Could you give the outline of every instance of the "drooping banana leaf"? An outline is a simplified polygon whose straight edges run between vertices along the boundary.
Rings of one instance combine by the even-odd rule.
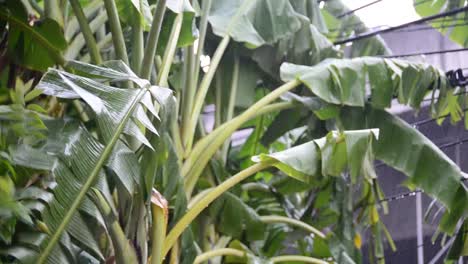
[[[236,41],[245,43],[250,46],[257,47],[264,44],[264,40],[255,29],[252,23],[247,16],[247,12],[253,5],[255,1],[250,1],[236,0],[234,1],[213,1],[209,13],[208,20],[212,28],[215,35],[222,37],[229,36]]]
[[[293,6],[295,11],[305,16],[310,20],[311,24],[315,26],[319,32],[325,33],[328,32],[328,28],[326,24],[325,20],[322,14],[320,6],[318,1],[302,0],[290,0],[291,5]]]
[[[309,1],[280,1],[272,1],[265,0],[263,1],[257,1],[255,6],[249,11],[252,14],[258,14],[253,22],[253,26],[266,42],[265,44],[255,50],[252,56],[253,60],[259,65],[262,70],[269,74],[277,80],[280,65],[285,61],[298,64],[313,65],[326,58],[333,57],[339,57],[340,53],[334,48],[332,43],[320,32],[326,32],[326,27],[323,22],[317,2]],[[286,24],[290,27],[279,30],[284,27],[278,26],[278,23]],[[271,32],[276,32],[274,38],[267,34]],[[281,9],[283,13],[279,17],[280,11],[273,8]]]
[[[281,39],[289,37],[299,30],[301,26],[301,15],[295,11],[289,1],[285,0],[257,0],[253,1],[236,0],[232,1],[213,1],[209,14],[208,20],[212,27],[215,35],[222,37],[227,35],[237,42],[245,43],[247,47],[253,48],[268,44],[274,43]]]
[[[300,29],[301,25],[301,18],[288,0],[256,0],[248,12],[248,17],[254,27],[266,44],[273,44],[284,38],[288,38]]]
[[[385,108],[390,106],[394,96],[398,98],[399,103],[409,105],[418,109],[422,101],[429,92],[439,90],[441,93],[449,88],[445,75],[442,71],[433,66],[421,63],[408,62],[403,60],[368,57],[351,59],[328,59],[315,66],[306,66],[284,63],[281,68],[281,77],[283,81],[298,79],[310,89],[312,93],[327,103],[338,105],[358,106],[363,107],[369,97],[373,107],[380,108]],[[434,104],[443,104],[447,96],[440,96]],[[367,80],[370,93],[365,89]]]
[[[453,232],[456,222],[464,212],[464,206],[456,201],[465,201],[466,192],[460,182],[462,173],[455,164],[433,144],[421,134],[397,118],[379,109],[390,106],[392,100],[395,95],[400,103],[409,105],[415,108],[419,107],[429,88],[434,88],[432,92],[439,90],[440,97],[432,102],[434,111],[433,115],[438,116],[447,100],[446,92],[449,88],[445,76],[440,70],[428,65],[397,60],[365,57],[345,60],[328,60],[316,66],[312,67],[284,64],[282,68],[282,76],[283,80],[299,79],[318,97],[324,101],[333,105],[342,105],[355,106],[363,113],[342,110],[340,120],[345,129],[379,128],[382,132],[382,139],[374,143],[376,158],[401,171],[409,177],[411,182],[439,200],[447,207],[449,211],[441,222],[441,228],[448,233]],[[363,110],[369,96],[371,106]],[[370,88],[370,96],[366,91],[366,79]],[[426,163],[442,167],[428,168]],[[351,113],[355,113],[354,121],[350,123]],[[400,153],[407,153],[411,156],[405,157]],[[398,139],[399,144],[394,144],[394,139]],[[447,180],[438,184],[433,183]],[[442,177],[439,175],[451,175]]]
[[[436,198],[448,209],[441,221],[440,228],[444,231],[452,234],[456,226],[457,222],[467,210],[468,198],[468,193],[461,180],[464,174],[453,161],[452,161],[433,143],[422,134],[400,119],[383,110],[374,109],[370,107],[362,108],[356,108],[344,107],[340,113],[339,119],[345,129],[353,129],[376,128],[380,129],[380,136],[379,140],[374,142],[373,147],[376,159],[380,160],[405,174],[408,178],[407,184],[412,187],[416,186],[422,189],[427,194]]]
[[[272,162],[274,166],[293,178],[309,183],[316,183],[329,176],[338,176],[348,167],[353,171],[361,171],[364,155],[360,160],[355,157],[347,156],[359,152],[370,147],[374,139],[378,138],[378,130],[369,129],[367,130],[345,131],[341,132],[333,131],[329,132],[326,137],[318,139],[290,148],[286,150],[269,154],[262,154],[251,158],[257,162]]]
[[[276,43],[272,46],[268,45],[263,46],[255,50],[253,54],[253,59],[262,69],[273,77],[278,79],[279,68],[283,62],[288,62],[309,65],[314,65],[327,58],[336,58],[341,56],[340,52],[334,48],[333,44],[323,35],[318,31],[316,27],[307,20],[302,17],[300,29],[293,35],[288,38],[285,38]]]

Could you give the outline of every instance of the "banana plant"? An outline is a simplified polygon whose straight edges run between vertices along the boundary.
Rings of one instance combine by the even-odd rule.
[[[390,53],[382,39],[376,37],[354,44],[348,59],[341,47],[333,46],[333,39],[349,36],[353,32],[345,25],[360,22],[354,14],[341,21],[339,16],[349,10],[339,1],[327,1],[322,9],[316,1],[264,0],[201,1],[177,0],[107,0],[101,1],[25,0],[21,1],[1,1],[2,58],[12,74],[2,75],[0,82],[10,89],[0,112],[2,128],[0,185],[2,189],[0,223],[0,260],[7,263],[206,263],[269,263],[292,262],[315,263],[361,263],[363,242],[371,246],[370,262],[384,263],[384,241],[395,251],[395,245],[379,215],[389,213],[374,165],[376,159],[406,174],[408,188],[419,188],[441,203],[446,210],[440,222],[440,232],[458,237],[449,258],[463,254],[467,193],[461,181],[465,174],[431,142],[415,129],[386,110],[395,101],[418,110],[429,95],[431,115],[440,122],[447,116],[455,123],[465,117],[463,88],[450,86],[441,70],[426,64],[371,56],[386,55]],[[237,131],[250,131],[245,142],[238,144],[234,139]],[[213,119],[213,125],[207,125],[207,117]]]

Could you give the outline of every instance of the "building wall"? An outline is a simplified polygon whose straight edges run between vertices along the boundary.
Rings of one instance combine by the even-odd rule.
[[[418,247],[422,247],[424,251],[424,263],[429,263],[441,251],[440,236],[434,245],[431,240],[437,228],[437,224],[441,214],[437,214],[435,218],[430,217],[428,222],[423,223],[424,244],[418,245],[416,238],[417,231],[416,216],[416,199],[414,195],[406,198],[395,201],[389,203],[390,214],[382,218],[396,242],[397,252],[392,252],[388,245],[386,249],[386,263],[418,263],[417,254]],[[460,46],[454,43],[435,30],[424,30],[414,31],[423,26],[415,26],[406,31],[389,33],[382,36],[394,54],[407,54],[460,48]],[[465,128],[463,122],[454,125],[447,120],[440,126],[433,122],[415,127],[438,146],[462,140],[468,138],[468,132]],[[402,58],[408,60],[425,62],[437,66],[445,71],[468,67],[468,51],[441,54],[407,57]],[[403,185],[406,177],[400,173],[390,168],[384,166],[377,168],[379,179],[386,196],[390,196],[409,192]],[[458,144],[442,149],[448,156],[460,166],[463,171],[468,172],[468,143]],[[427,108],[423,108],[418,114],[407,107],[395,104],[390,111],[398,114],[410,124],[420,120],[424,120],[430,118],[427,112]],[[423,215],[433,199],[423,194],[422,199]],[[432,263],[443,263],[443,258]]]

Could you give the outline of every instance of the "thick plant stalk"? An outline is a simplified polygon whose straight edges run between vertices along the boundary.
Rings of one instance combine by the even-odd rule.
[[[271,164],[263,163],[258,163],[238,173],[225,181],[216,187],[210,192],[196,203],[177,223],[169,233],[165,241],[164,255],[168,254],[167,253],[176,242],[179,237],[192,221],[210,204],[228,190],[238,183],[252,175],[262,170],[271,166]]]
[[[298,220],[282,216],[274,215],[271,215],[267,216],[261,216],[260,219],[262,222],[269,223],[284,223],[298,227],[303,229],[306,231],[316,235],[322,238],[325,238],[325,235],[317,229],[308,224]]]
[[[68,59],[74,59],[79,55],[81,50],[84,46],[86,44],[86,40],[80,34],[73,39],[65,53],[65,57]],[[108,18],[107,13],[103,12],[93,19],[89,24],[90,29],[92,34],[93,34],[100,28],[105,24]],[[99,49],[99,44],[98,47]]]
[[[112,35],[110,32],[103,37],[103,39],[98,42],[97,45],[100,50],[108,45],[112,42]],[[90,55],[88,54],[86,54],[79,59],[79,60],[85,62],[90,62]]]
[[[229,248],[220,248],[222,249],[217,249],[209,251],[197,256],[194,261],[194,264],[199,264],[209,260],[209,259],[220,256],[228,256],[245,257],[245,252],[240,250]]]
[[[175,112],[173,115],[174,116],[170,121],[170,128],[175,148],[179,159],[181,158],[184,152],[180,133],[178,124],[178,120],[180,104],[180,92],[176,92],[176,103],[177,101]]]
[[[222,40],[218,46],[211,60],[210,66],[208,71],[204,77],[196,94],[191,116],[187,126],[183,128],[183,136],[186,153],[190,152],[192,147],[196,125],[201,112],[202,107],[204,103],[206,95],[220,61],[223,55],[230,40],[230,38],[227,34]]]
[[[85,8],[83,8],[83,12],[85,16],[88,21],[97,15],[97,14],[103,6],[103,2],[100,0],[95,0],[87,4]],[[70,41],[74,36],[80,32],[80,26],[78,20],[76,16],[74,16],[67,22],[67,26],[65,30],[65,40]]]
[[[204,0],[202,3],[202,10],[199,28],[199,34],[198,45],[196,55],[194,62],[196,65],[196,67],[194,67],[194,75],[193,73],[194,80],[192,84],[194,87],[193,86],[194,92],[197,85],[198,85],[200,66],[200,58],[203,52],[206,34],[208,23],[208,16],[209,10],[211,6],[212,0]]]
[[[117,58],[121,60],[126,64],[129,65],[129,62],[125,42],[121,26],[117,9],[116,4],[114,0],[104,0],[105,7],[108,17],[109,21],[110,29],[112,33],[112,37]]]
[[[164,258],[163,251],[164,241],[166,233],[166,229],[168,220],[168,204],[166,200],[160,193],[153,189],[151,199],[152,223],[152,235],[151,240],[152,244],[151,255],[151,264],[161,264]]]
[[[100,192],[100,191],[96,189],[92,189],[92,193],[94,198],[93,200],[100,212],[103,217],[107,227],[111,239],[115,254],[116,263],[138,263],[137,257],[135,251],[130,244],[121,227],[117,218],[106,200]]]
[[[218,238],[216,237],[214,225],[210,224],[208,227],[210,233],[206,235],[207,239],[206,240],[209,245],[207,246],[209,247],[205,247],[205,251],[209,251],[217,249],[226,248],[232,239],[231,237],[227,236],[222,236]],[[216,258],[212,259],[212,264],[220,264],[221,262],[221,257],[214,257]],[[216,242],[212,247],[211,245],[210,241],[216,241]]]
[[[55,20],[62,28],[64,25],[64,23],[63,18],[61,13],[61,9],[59,5],[58,0],[44,0],[44,14],[46,18],[49,18]]]
[[[156,51],[157,46],[163,20],[164,14],[166,7],[166,0],[159,0],[156,7],[154,14],[152,23],[146,44],[142,63],[140,76],[145,79],[149,79],[152,70],[154,57],[155,57]]]
[[[35,0],[28,0],[28,1],[31,6],[40,16],[44,16],[44,11]]]
[[[170,257],[169,262],[169,264],[179,264],[179,250],[180,246],[179,243],[176,243],[172,248]]]
[[[267,105],[263,107],[248,119],[246,121],[252,120],[253,119],[259,116],[275,112],[294,108],[299,106],[300,105],[293,102],[277,102],[279,103],[274,103]],[[211,140],[215,138],[221,131],[230,125],[230,122],[225,122],[221,127],[217,127],[205,138],[199,143],[197,143],[196,148],[198,148],[199,144],[202,143],[206,143],[211,142],[208,140]]]
[[[186,151],[186,157],[191,151],[192,147],[194,138],[194,134],[197,122],[199,117],[209,88],[217,68],[227,46],[229,44],[230,38],[229,34],[238,21],[242,16],[251,4],[255,3],[255,0],[244,0],[238,9],[228,23],[225,35],[220,43],[217,48],[211,60],[208,72],[204,76],[201,83],[196,95],[193,109],[191,118],[187,127],[184,127],[183,136],[184,140],[184,144]]]
[[[234,113],[237,94],[238,83],[239,75],[239,56],[236,54],[234,57],[234,66],[232,76],[231,86],[230,88],[229,101],[227,107],[227,109],[225,121],[230,121],[233,117]],[[230,144],[230,138],[228,138],[224,143],[221,152],[223,162],[226,163],[228,151]]]
[[[21,0],[21,1],[23,5],[26,10],[27,14],[33,14],[35,11],[33,7],[31,5],[29,1],[25,0]]]
[[[187,94],[185,98],[183,117],[183,127],[188,127],[191,119],[191,114],[192,110],[199,79],[200,63],[200,58],[203,51],[205,40],[208,22],[208,13],[211,6],[211,0],[206,0],[202,2],[202,9],[200,22],[199,27],[200,28],[199,32],[198,45],[197,50],[195,54],[195,58],[192,58],[192,62],[191,67],[192,68],[191,75],[191,79],[187,88],[186,86]],[[195,47],[191,47],[192,54]]]
[[[82,9],[78,0],[69,0],[71,6],[80,26],[85,41],[90,53],[91,59],[94,64],[101,64],[102,60],[97,44],[90,27],[87,19]]]
[[[309,263],[314,264],[329,264],[331,263],[320,259],[305,256],[291,255],[286,255],[284,256],[280,256],[271,258],[270,260],[272,263],[291,262]]]
[[[172,27],[171,32],[166,49],[164,54],[160,71],[158,77],[157,84],[161,86],[167,86],[167,82],[169,73],[177,46],[178,41],[181,29],[183,17],[183,11],[177,14]]]
[[[280,103],[275,103],[265,106],[259,110],[253,118],[266,114],[278,111],[280,111],[293,108],[299,106],[293,102],[278,102]]]
[[[81,102],[79,100],[75,99],[72,103],[78,113],[78,114],[80,117],[81,121],[86,122],[88,122],[90,119],[86,112],[81,104]]]
[[[232,75],[232,80],[230,90],[229,99],[225,121],[228,121],[232,119],[234,113],[237,94],[238,83],[239,77],[239,69],[240,65],[239,60],[239,56],[235,54],[234,61],[234,67]]]
[[[225,129],[233,124],[236,120],[232,120],[225,123],[219,127],[218,127],[207,136],[198,142],[193,151],[191,157],[197,153],[202,153],[197,151],[203,151],[209,144],[211,142]],[[274,112],[293,108],[298,105],[293,102],[281,102],[277,103],[273,103],[263,107],[252,115],[245,121],[247,121],[262,115]],[[184,168],[187,169],[188,160],[184,165],[185,166],[182,171],[183,175],[188,171],[184,171]]]
[[[46,247],[42,252],[37,263],[41,264],[45,263],[48,257],[59,240],[62,234],[65,230],[72,218],[72,217],[77,210],[89,190],[93,185],[97,179],[102,168],[112,152],[113,148],[119,139],[123,131],[128,120],[131,116],[134,110],[138,103],[146,92],[149,92],[143,88],[135,98],[129,110],[124,116],[121,122],[117,127],[112,137],[108,143],[105,147],[101,155],[97,161],[95,165],[88,178],[70,207],[67,213],[63,218],[61,223],[50,239]]]
[[[188,209],[192,208],[195,204],[199,202],[207,193],[211,192],[214,188],[213,186],[212,188],[208,188],[200,192],[190,200],[187,206]]]
[[[143,48],[144,50],[143,44],[144,46],[143,39],[143,30],[141,22],[138,17],[133,19],[135,20],[134,21],[132,29],[132,51],[131,62],[132,70],[137,73],[141,72],[140,71],[141,64],[143,57]]]
[[[183,16],[183,12],[180,12],[176,17],[173,24],[167,46],[164,55],[163,59],[156,83],[161,86],[168,86],[168,79],[169,73],[177,46],[178,40],[180,33],[182,24]],[[183,152],[183,147],[177,119],[178,115],[180,99],[180,92],[175,95],[178,96],[177,101],[178,103],[176,113],[173,120],[171,120],[171,130],[178,155],[182,157]]]
[[[194,48],[192,45],[184,49],[184,79],[182,93],[183,91],[182,110],[181,116],[182,120],[182,127],[187,126],[191,116],[191,111],[193,106],[193,102],[195,94],[195,86],[193,85],[194,77],[193,73],[194,69]]]
[[[215,129],[219,127],[221,125],[222,121],[222,86],[220,73],[217,73],[215,77],[215,123],[214,125]]]
[[[189,157],[184,164],[182,169],[182,173],[185,177],[185,189],[187,195],[189,198],[197,181],[199,176],[208,162],[215,153],[218,148],[223,144],[225,140],[245,122],[255,115],[262,108],[278,98],[284,93],[296,87],[301,83],[297,80],[292,80],[282,85],[258,101],[239,116],[226,123],[218,128],[220,132],[213,138],[206,140],[209,136],[206,137],[199,142],[201,144],[194,149]]]

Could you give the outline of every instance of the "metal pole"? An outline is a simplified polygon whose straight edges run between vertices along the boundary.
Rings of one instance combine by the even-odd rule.
[[[455,235],[454,237],[452,237],[434,257],[428,264],[434,264],[439,263],[437,262],[450,247],[455,239]]]
[[[416,193],[416,220],[417,240],[417,246],[418,264],[424,264],[424,257],[423,236],[423,229],[422,202],[422,196],[421,192],[417,192],[419,193]]]
[[[460,168],[461,164],[461,145],[459,144],[458,143],[455,147],[455,161],[458,167],[459,166]],[[463,256],[461,256],[458,261],[458,264],[463,264]],[[446,67],[445,63],[445,59],[442,55],[442,58],[444,58],[443,64],[444,68]]]

